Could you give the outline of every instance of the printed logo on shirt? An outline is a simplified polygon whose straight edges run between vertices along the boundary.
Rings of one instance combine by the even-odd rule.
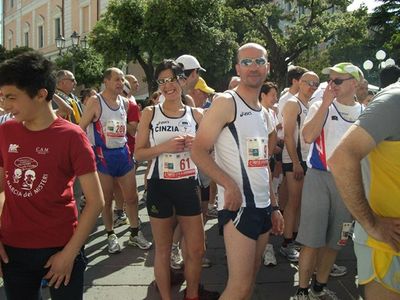
[[[6,183],[8,188],[13,195],[20,197],[28,198],[39,193],[44,187],[48,180],[48,174],[39,175],[35,169],[38,167],[38,163],[35,159],[28,157],[20,157],[14,161],[14,166],[16,167],[13,172],[12,178],[6,177]]]
[[[183,120],[179,122],[178,126],[180,127],[181,131],[182,131],[186,132],[189,127],[190,129],[190,125],[191,125],[189,121],[185,120]]]
[[[18,153],[18,148],[21,147],[17,144],[11,144],[10,143],[8,152],[11,153]]]
[[[179,132],[179,130],[178,126],[164,125],[160,125],[162,126],[156,126],[154,130],[156,131],[154,132]]]
[[[242,112],[240,113],[240,117],[252,115],[252,112],[248,111],[249,112]]]
[[[49,149],[45,147],[36,147],[36,153],[43,155],[45,155],[49,153]]]
[[[337,116],[333,116],[332,115],[331,120],[338,121],[338,117]]]

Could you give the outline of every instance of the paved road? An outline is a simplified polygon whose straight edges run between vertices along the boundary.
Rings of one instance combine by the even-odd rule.
[[[154,279],[153,272],[154,250],[145,251],[126,245],[129,235],[128,226],[123,226],[115,230],[123,247],[121,254],[109,255],[107,251],[106,240],[103,227],[99,218],[96,227],[91,235],[86,247],[86,251],[89,261],[85,277],[85,288],[84,299],[91,300],[99,299],[132,300],[138,300],[142,299],[151,300],[160,299],[152,284]],[[298,282],[298,276],[297,265],[290,263],[277,253],[278,265],[274,267],[261,267],[258,277],[252,300],[263,300],[268,299],[275,300],[288,299],[295,293]],[[207,289],[222,291],[227,279],[227,268],[223,242],[222,238],[218,234],[217,223],[215,219],[209,221],[206,226],[206,232],[208,239],[207,255],[213,263],[211,268],[203,269],[202,276],[202,282]],[[346,276],[336,279],[332,279],[329,283],[329,287],[336,292],[339,298],[344,300],[351,299],[361,299],[361,291],[356,285],[355,267],[356,263],[352,248],[348,245],[339,255],[337,263],[348,267],[349,272]],[[146,237],[151,238],[149,221],[146,209],[141,207],[140,214],[144,231]],[[182,299],[185,285],[174,287],[175,299]],[[141,196],[143,189],[143,168],[139,168],[138,175],[139,192]],[[277,237],[271,237],[276,251],[281,240]],[[43,289],[43,299],[50,299],[48,289]],[[4,290],[0,286],[0,299],[5,299]]]

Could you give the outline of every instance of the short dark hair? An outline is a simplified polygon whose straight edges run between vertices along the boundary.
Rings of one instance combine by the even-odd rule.
[[[382,69],[380,73],[380,80],[381,88],[384,88],[393,83],[397,82],[400,77],[400,67],[396,65],[390,65],[392,66],[388,66]]]
[[[269,82],[265,82],[262,86],[259,95],[259,99],[261,102],[261,94],[267,94],[269,93],[271,89],[275,89],[278,93],[278,87],[276,83],[267,81]]]
[[[293,79],[300,80],[300,79],[304,73],[308,72],[309,71],[305,68],[298,66],[290,66],[287,75],[287,83],[289,87],[292,86],[293,82],[292,84]]]
[[[184,73],[183,65],[179,63],[178,64],[175,60],[169,59],[165,59],[156,67],[154,76],[156,80],[157,79],[160,73],[165,70],[171,70],[175,77],[179,78],[185,76]]]
[[[46,99],[48,101],[52,100],[56,86],[56,77],[54,72],[55,68],[54,64],[40,53],[36,51],[30,51],[21,54],[4,62],[0,66],[0,86],[9,85],[14,85],[19,89],[25,91],[31,98],[35,97],[40,89],[46,89],[48,93]]]

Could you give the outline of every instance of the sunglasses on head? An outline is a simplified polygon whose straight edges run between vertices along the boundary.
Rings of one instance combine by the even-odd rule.
[[[240,63],[241,66],[248,67],[252,65],[253,63],[257,65],[258,66],[263,66],[267,64],[267,59],[263,57],[258,57],[260,58],[245,58],[241,59],[239,63]]]
[[[175,82],[177,81],[177,77],[173,76],[174,77],[168,77],[156,80],[157,84],[159,85],[163,85],[169,83]]]
[[[318,81],[308,80],[301,80],[304,82],[310,87],[313,88],[318,88],[320,84]]]
[[[352,77],[349,78],[341,79],[336,78],[338,79],[330,79],[329,81],[334,83],[336,85],[341,85],[344,81],[352,79],[355,79]]]

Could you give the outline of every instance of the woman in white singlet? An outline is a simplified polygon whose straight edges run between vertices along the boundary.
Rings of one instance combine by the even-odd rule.
[[[191,147],[198,124],[202,117],[201,110],[184,105],[182,101],[182,85],[184,81],[183,67],[172,60],[165,60],[156,68],[155,75],[160,90],[165,99],[164,102],[144,109],[137,133],[135,153],[136,159],[142,161],[146,160],[151,161],[148,175],[147,198],[146,203],[155,243],[155,252],[154,271],[157,285],[162,299],[171,299],[170,276],[170,258],[173,234],[176,222],[180,224],[185,242],[184,248],[185,276],[187,287],[185,294],[185,299],[196,298],[198,294],[201,268],[201,262],[204,252],[204,235],[199,198],[197,192],[197,168],[191,159]]]

